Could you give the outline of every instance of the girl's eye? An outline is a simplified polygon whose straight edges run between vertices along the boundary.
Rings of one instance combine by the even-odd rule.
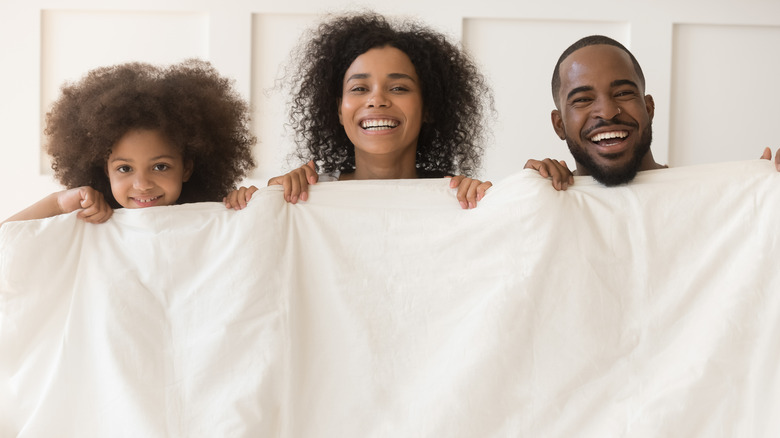
[[[171,167],[166,164],[162,163],[158,163],[160,164],[156,164],[153,168],[153,170],[158,171],[164,171],[169,169]]]
[[[121,165],[123,166],[119,166],[116,170],[120,173],[126,173],[131,171],[132,169],[130,166],[126,165]]]

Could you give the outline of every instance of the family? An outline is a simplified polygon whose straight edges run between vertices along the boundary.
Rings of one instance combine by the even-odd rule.
[[[320,24],[294,54],[299,63],[285,79],[293,90],[289,115],[302,167],[269,180],[268,185],[282,185],[284,199],[291,203],[308,200],[308,186],[321,181],[433,178],[448,178],[462,209],[475,208],[492,184],[469,177],[479,169],[486,137],[486,114],[492,107],[492,93],[474,61],[444,35],[414,21],[396,23],[374,13],[337,15]],[[166,67],[132,63],[94,69],[78,82],[66,85],[46,118],[47,148],[57,180],[68,189],[47,196],[5,222],[43,218],[78,211],[77,217],[89,223],[107,222],[115,208],[138,208],[220,200],[229,208],[240,210],[246,206],[257,187],[235,187],[255,165],[251,152],[256,140],[249,129],[249,107],[227,80],[205,61],[192,60]],[[573,175],[589,175],[606,187],[629,183],[639,172],[667,167],[655,161],[651,150],[654,101],[645,91],[645,78],[637,59],[619,41],[595,34],[578,40],[563,52],[553,70],[551,89],[555,108],[550,115],[555,134],[567,143],[576,165],[573,173],[562,159],[529,160],[524,167],[536,170],[558,190],[565,190],[574,183]],[[761,158],[772,159],[771,150],[766,147]],[[780,148],[773,163],[780,172]]]

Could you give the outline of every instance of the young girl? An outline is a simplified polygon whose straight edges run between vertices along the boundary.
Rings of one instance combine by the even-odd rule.
[[[475,171],[479,166],[482,154],[485,108],[492,108],[492,95],[474,62],[441,34],[421,25],[409,22],[392,24],[381,15],[367,14],[336,16],[314,30],[310,39],[293,55],[296,66],[287,78],[293,90],[290,118],[298,146],[298,157],[307,164],[285,175],[271,179],[268,185],[283,185],[285,199],[292,203],[308,199],[307,188],[318,181],[382,179],[437,178]],[[491,183],[458,176],[453,178],[450,185],[459,188],[457,197],[463,208],[474,208]],[[242,209],[257,187],[236,190],[224,200],[228,208]]]
[[[53,193],[7,220],[12,221],[43,218],[79,210],[78,217],[90,223],[103,223],[111,217],[114,208],[141,208],[193,202],[221,200],[254,165],[251,149],[256,140],[248,130],[248,105],[232,88],[231,81],[222,77],[207,61],[190,60],[164,69],[140,62],[95,69],[77,83],[64,86],[60,97],[47,115],[47,152],[51,155],[55,176],[69,190]]]

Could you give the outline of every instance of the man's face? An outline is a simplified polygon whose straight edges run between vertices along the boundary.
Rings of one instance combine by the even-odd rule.
[[[617,47],[609,45],[593,45],[575,51],[560,64],[561,86],[558,95],[558,107],[551,115],[554,128],[559,137],[566,140],[569,148],[577,163],[577,174],[591,175],[600,182],[609,186],[623,184],[633,179],[637,172],[654,161],[648,153],[652,139],[652,121],[654,106],[652,97],[644,94],[644,87],[634,68],[629,55]]]

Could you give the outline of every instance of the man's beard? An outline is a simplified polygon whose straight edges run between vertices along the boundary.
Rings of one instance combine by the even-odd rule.
[[[652,140],[652,128],[649,124],[643,131],[632,158],[628,163],[619,167],[600,166],[595,161],[587,152],[583,147],[576,143],[567,136],[566,141],[570,151],[577,162],[589,170],[592,177],[599,182],[606,186],[614,186],[627,183],[634,179],[640,168],[643,160],[649,151]]]

